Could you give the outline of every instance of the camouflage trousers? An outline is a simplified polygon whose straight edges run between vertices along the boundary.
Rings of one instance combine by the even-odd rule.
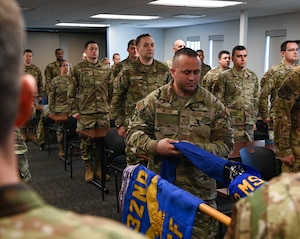
[[[247,124],[245,125],[235,125],[231,126],[233,127],[234,138],[235,142],[246,141],[254,141],[254,134],[253,125]]]
[[[110,125],[109,118],[109,114],[105,113],[104,114],[98,113],[99,114],[81,115],[80,116],[80,120],[77,121],[77,130],[91,129],[96,128],[108,128]],[[103,145],[100,144],[105,142],[92,142],[94,141],[87,137],[81,137],[81,142],[80,146],[81,152],[81,156],[82,160],[90,160],[94,157],[96,161],[100,161],[102,159],[100,158],[103,153],[101,150],[103,150]]]
[[[31,174],[29,168],[29,163],[27,158],[25,154],[19,154],[21,155],[17,155],[18,161],[19,171],[21,179],[24,182],[29,182],[31,179]]]
[[[202,212],[198,212],[195,218],[194,224],[193,228],[192,239],[214,239],[217,233],[218,229],[218,221],[214,219],[206,214]],[[212,207],[216,209],[217,207],[215,200],[206,200],[207,204]]]
[[[40,145],[45,143],[45,137],[44,126],[43,117],[42,115],[38,123],[37,132],[37,140]]]

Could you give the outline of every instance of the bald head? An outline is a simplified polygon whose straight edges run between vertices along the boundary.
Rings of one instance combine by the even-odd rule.
[[[186,47],[185,42],[183,40],[180,39],[176,40],[173,44],[173,48],[175,54],[178,50],[183,48]]]

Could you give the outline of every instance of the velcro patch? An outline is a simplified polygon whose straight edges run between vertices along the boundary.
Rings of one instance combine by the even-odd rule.
[[[285,85],[281,87],[278,91],[278,96],[283,99],[285,99],[292,95],[292,90],[289,86]]]

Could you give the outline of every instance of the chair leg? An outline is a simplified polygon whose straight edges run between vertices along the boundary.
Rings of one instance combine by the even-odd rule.
[[[70,177],[73,178],[73,174],[72,173],[73,169],[72,164],[72,152],[71,154],[73,146],[71,144],[70,146],[70,155],[69,153],[70,161]]]
[[[46,138],[47,142],[48,148],[48,155],[50,155],[50,138],[49,140],[50,136],[49,137],[50,132],[48,128],[47,130],[46,136],[47,140]]]
[[[116,195],[117,209],[118,214],[119,212],[118,196],[119,191],[118,184],[118,171],[116,170],[114,171],[115,181],[115,185]]]

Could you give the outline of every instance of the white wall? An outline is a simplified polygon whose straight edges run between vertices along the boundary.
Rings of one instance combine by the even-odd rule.
[[[125,59],[128,54],[126,50],[128,41],[144,33],[148,33],[152,35],[155,41],[155,59],[163,61],[173,56],[172,46],[174,41],[179,38],[185,40],[191,36],[200,36],[201,46],[205,53],[205,62],[209,63],[209,36],[216,35],[224,35],[224,49],[231,51],[233,47],[239,43],[239,20],[209,24],[175,28],[163,29],[148,29],[124,27],[110,27],[106,34],[93,32],[87,33],[28,32],[28,37],[26,48],[30,48],[34,51],[33,62],[39,66],[43,72],[46,65],[55,60],[54,50],[59,47],[63,48],[65,52],[65,57],[74,65],[80,61],[85,42],[92,39],[97,41],[100,47],[100,58],[107,56],[111,59],[113,53],[117,52],[121,54],[121,59]],[[248,21],[247,47],[248,51],[248,63],[247,67],[255,72],[260,79],[264,73],[265,35],[266,31],[286,29],[287,33],[286,39],[296,40],[300,40],[300,32],[298,24],[300,21],[300,12],[296,13],[279,15],[267,17],[250,19]],[[278,44],[278,56],[280,56],[280,44]],[[107,46],[107,53],[105,50]]]
[[[92,33],[69,33],[47,32],[27,32],[27,42],[24,48],[30,48],[33,52],[33,64],[37,65],[41,70],[44,75],[44,70],[47,64],[56,60],[55,53],[55,49],[60,48],[64,49],[64,58],[68,60],[72,65],[75,65],[82,60],[81,59],[84,48],[84,44],[89,40],[95,40],[98,44],[100,48],[100,54],[99,58],[102,58],[106,56],[106,34]]]
[[[263,76],[264,72],[265,35],[266,31],[275,30],[287,29],[287,33],[286,40],[300,40],[300,32],[298,23],[300,22],[300,12],[296,13],[279,15],[274,16],[250,19],[248,21],[248,37],[247,41],[248,57],[248,63],[247,67],[252,70],[257,74],[259,79]],[[166,29],[165,33],[164,48],[165,46],[164,54],[166,59],[171,57],[173,53],[171,48],[174,41],[179,38],[185,40],[190,36],[200,36],[201,46],[205,53],[205,63],[209,62],[209,56],[208,52],[209,48],[209,36],[214,35],[224,35],[224,49],[231,51],[233,47],[239,43],[239,20],[237,21],[232,21],[186,27],[174,28]],[[278,54],[280,57],[280,43],[277,48],[278,50]]]

